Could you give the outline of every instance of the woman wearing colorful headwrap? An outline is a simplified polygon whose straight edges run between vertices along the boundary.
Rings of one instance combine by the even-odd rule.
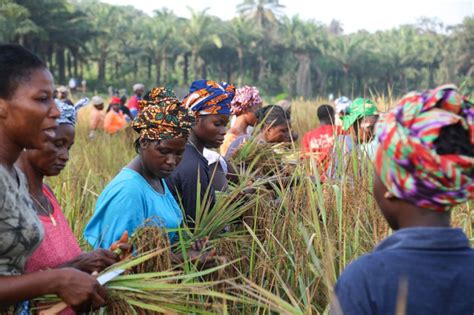
[[[164,178],[172,173],[181,160],[189,133],[194,120],[171,90],[161,87],[153,89],[140,103],[140,111],[130,126],[140,135],[135,142],[135,147],[137,155],[106,187],[97,200],[95,212],[84,231],[84,235],[88,242],[95,248],[108,248],[126,231],[131,235],[148,220],[151,225],[155,224],[161,227],[172,229],[178,228],[182,221],[182,215],[180,207],[169,190]],[[169,233],[172,241],[176,233]]]
[[[226,129],[231,111],[231,102],[235,94],[235,88],[231,85],[224,82],[220,83],[209,80],[200,80],[192,83],[189,94],[183,99],[183,105],[192,112],[196,119],[196,123],[189,137],[183,157],[183,161],[167,179],[168,184],[173,191],[177,199],[181,201],[187,217],[189,226],[194,226],[196,216],[197,200],[201,200],[201,207],[209,206],[213,203],[215,194],[212,185],[213,174],[210,171],[207,159],[203,155],[204,148],[218,148],[222,145],[226,133]],[[200,186],[200,190],[198,193],[198,182]]]
[[[236,116],[235,122],[225,136],[224,142],[220,148],[221,155],[226,156],[228,148],[233,141],[240,136],[249,135],[248,130],[249,126],[254,127],[258,121],[255,114],[257,110],[261,108],[263,102],[260,96],[259,91],[256,87],[244,86],[244,87],[237,89],[235,96],[231,104],[231,113]]]
[[[474,199],[474,104],[466,97],[461,95],[453,85],[446,85],[423,93],[412,93],[403,98],[395,109],[382,118],[376,129],[378,144],[375,163],[374,196],[386,220],[395,232],[380,243],[374,251],[349,265],[338,280],[335,290],[338,302],[333,304],[332,314],[340,314],[340,310],[346,314],[394,314],[403,309],[405,314],[474,314],[474,252],[467,237],[461,229],[450,227],[450,211],[456,206]]]
[[[45,231],[44,239],[26,263],[26,272],[29,273],[62,267],[72,267],[88,273],[99,272],[118,261],[120,256],[110,251],[102,249],[83,254],[77,241],[52,190],[44,182],[45,176],[57,176],[64,168],[69,159],[69,151],[74,142],[75,134],[76,112],[78,108],[59,101],[55,100],[61,114],[57,120],[58,126],[55,130],[55,136],[43,148],[27,150],[22,153],[17,164],[27,177],[29,192],[33,201],[33,205]],[[59,314],[75,314],[70,308]],[[130,249],[126,243],[121,246],[124,250]]]

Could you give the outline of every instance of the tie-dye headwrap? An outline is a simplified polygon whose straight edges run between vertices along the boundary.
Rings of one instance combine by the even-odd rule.
[[[347,130],[359,119],[364,117],[376,115],[377,113],[377,108],[374,102],[369,99],[360,98],[356,98],[346,109],[346,114],[343,118],[343,130]]]
[[[89,102],[89,98],[84,98],[80,100],[73,106],[68,104],[58,99],[54,99],[56,105],[60,113],[60,117],[57,119],[57,123],[60,124],[69,124],[74,126],[76,125],[77,117],[77,111],[84,106]]]
[[[230,115],[230,105],[235,93],[235,89],[233,85],[224,82],[220,83],[217,83],[211,80],[199,80],[192,83],[189,94],[184,98],[183,103],[185,107],[193,112],[195,116],[204,115],[216,115],[221,114],[226,115]]]
[[[131,127],[140,134],[140,138],[153,141],[160,140],[164,140],[176,138],[184,138],[188,136],[194,122],[194,117],[188,113],[173,91],[164,87],[156,87],[150,91],[148,95],[143,100],[139,101],[140,111],[131,124]]]
[[[244,86],[236,90],[235,96],[231,103],[231,113],[238,116],[246,112],[250,108],[256,106],[261,105],[263,102],[260,96],[259,91],[256,87],[250,86]]]
[[[474,157],[457,154],[448,154],[442,155],[437,153],[435,143],[443,127],[452,125],[459,124],[469,133],[470,145],[474,145],[474,110],[472,102],[458,92],[455,85],[445,85],[423,93],[412,92],[404,97],[395,109],[381,118],[376,127],[376,135],[379,143],[376,154],[375,167],[377,172],[388,191],[397,197],[423,208],[439,211],[447,211],[454,205],[466,202],[474,197],[474,184],[473,179]]]

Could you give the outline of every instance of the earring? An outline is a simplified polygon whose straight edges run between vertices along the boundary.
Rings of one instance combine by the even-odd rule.
[[[386,199],[390,199],[394,197],[395,196],[391,193],[387,191],[386,193],[385,191],[384,198]]]

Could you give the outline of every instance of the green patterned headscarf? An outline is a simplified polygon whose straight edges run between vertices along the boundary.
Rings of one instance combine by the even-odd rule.
[[[140,138],[153,141],[158,140],[164,140],[176,138],[186,138],[189,134],[194,122],[194,116],[190,115],[187,109],[185,109],[173,91],[164,87],[158,87],[151,90],[145,98],[139,102],[140,111],[130,126],[140,134]]]
[[[347,114],[343,118],[343,130],[347,130],[359,119],[364,117],[376,115],[378,112],[375,103],[369,99],[357,98],[352,103],[347,109]]]

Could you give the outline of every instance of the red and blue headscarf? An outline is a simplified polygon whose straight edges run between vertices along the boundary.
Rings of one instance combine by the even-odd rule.
[[[195,116],[204,115],[217,115],[221,114],[226,115],[230,115],[231,111],[231,103],[235,94],[235,90],[234,86],[225,82],[218,83],[211,80],[200,80],[192,82],[189,93],[183,100],[183,105],[192,112]]]
[[[470,146],[474,146],[474,109],[473,104],[467,97],[460,94],[455,85],[445,85],[432,90],[421,93],[415,92],[406,95],[399,103],[396,108],[381,118],[376,127],[376,136],[379,143],[376,154],[375,167],[377,172],[388,191],[400,199],[407,201],[419,207],[437,211],[448,211],[455,205],[463,203],[474,198],[474,157],[458,154],[438,154],[435,142],[438,138],[443,127],[458,124],[469,133]]]

